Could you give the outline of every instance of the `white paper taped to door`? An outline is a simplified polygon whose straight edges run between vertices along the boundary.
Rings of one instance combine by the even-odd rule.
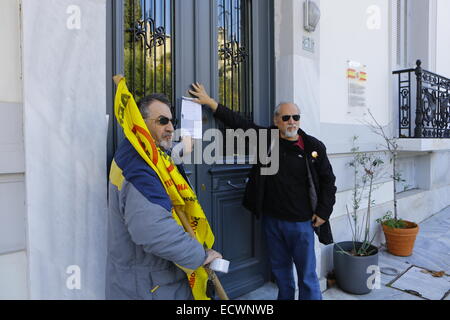
[[[200,104],[196,103],[191,99],[183,97],[182,101],[181,120],[181,126],[182,136],[189,135],[194,139],[202,139],[202,108]]]

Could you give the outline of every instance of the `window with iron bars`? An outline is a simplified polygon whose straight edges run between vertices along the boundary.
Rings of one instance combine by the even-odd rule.
[[[173,58],[173,18],[174,0],[124,0],[124,69],[130,91],[138,101],[145,96],[154,93],[163,93],[167,95],[172,104],[175,100],[174,95]]]
[[[252,54],[252,11],[251,0],[216,0],[218,17],[217,22],[218,69],[219,79],[219,102],[249,120],[253,120],[253,101]],[[226,127],[219,123],[219,127],[225,134]],[[245,155],[237,154],[237,145],[234,156],[243,156]],[[247,156],[248,154],[248,144],[245,148]],[[226,148],[226,140],[223,147]]]

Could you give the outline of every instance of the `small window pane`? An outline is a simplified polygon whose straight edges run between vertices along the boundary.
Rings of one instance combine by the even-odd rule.
[[[174,102],[173,94],[172,49],[173,45],[172,30],[172,22],[173,0],[125,0],[124,3],[124,63],[125,75],[127,79],[129,88],[137,101],[146,95],[157,92],[166,94]]]

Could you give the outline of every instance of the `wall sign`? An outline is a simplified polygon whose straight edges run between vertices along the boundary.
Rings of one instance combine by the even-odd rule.
[[[367,83],[368,79],[367,66],[360,63],[352,61],[348,61],[347,73],[348,87],[348,113],[358,115],[364,115],[367,108]]]

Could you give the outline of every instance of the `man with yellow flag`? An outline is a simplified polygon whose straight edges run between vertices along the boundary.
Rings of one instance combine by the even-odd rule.
[[[182,174],[167,153],[171,148],[174,129],[169,99],[161,94],[154,94],[143,99],[138,107],[126,86],[125,78],[119,78],[115,106],[115,114],[124,131],[126,138],[119,146],[111,166],[109,192],[108,249],[106,277],[106,299],[188,300],[193,299],[210,299],[206,294],[208,275],[202,266],[207,265],[215,259],[222,256],[211,248],[214,242],[214,237],[204,213],[182,170]],[[191,226],[192,236],[184,231],[179,212]]]

